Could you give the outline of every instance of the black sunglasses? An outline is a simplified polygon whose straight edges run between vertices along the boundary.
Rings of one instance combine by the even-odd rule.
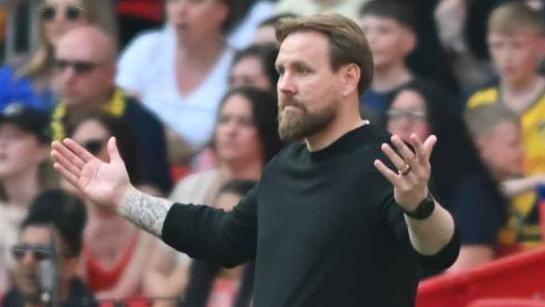
[[[78,74],[85,74],[90,72],[95,69],[98,65],[96,63],[85,61],[71,61],[59,59],[56,59],[55,62],[56,69],[60,71],[63,71],[69,67],[72,67],[75,73]]]
[[[41,7],[40,12],[42,20],[46,21],[50,21],[55,19],[58,13],[59,7],[51,5],[45,5]],[[64,16],[67,20],[72,21],[79,19],[82,14],[82,8],[79,6],[73,5],[69,5],[64,8]]]
[[[22,260],[29,251],[33,253],[33,257],[38,261],[49,259],[51,256],[51,252],[48,245],[38,245],[22,244],[18,244],[12,247],[11,252],[14,258],[19,261]]]
[[[82,145],[83,147],[92,154],[94,155],[98,155],[102,150],[106,141],[107,140],[101,139],[94,139],[86,141]]]

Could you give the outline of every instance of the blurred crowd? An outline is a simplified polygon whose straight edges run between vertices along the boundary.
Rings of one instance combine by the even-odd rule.
[[[106,306],[119,300],[131,306],[252,306],[253,263],[227,269],[180,254],[109,210],[94,206],[54,172],[49,154],[51,141],[70,137],[101,159],[108,160],[107,139],[115,137],[133,184],[144,191],[182,203],[211,204],[228,211],[255,185],[268,161],[285,146],[277,134],[276,84],[280,76],[274,65],[278,49],[274,26],[279,19],[318,13],[338,13],[352,18],[364,31],[373,54],[374,71],[371,86],[361,97],[361,116],[408,141],[412,133],[424,138],[434,133],[439,139],[432,155],[432,191],[456,219],[463,246],[452,271],[467,270],[501,257],[541,246],[545,221],[540,220],[539,191],[545,190],[545,13],[542,1],[504,0],[45,0],[0,0],[0,41],[3,59],[0,75],[0,297],[3,306],[41,306],[41,300],[56,300],[67,306]],[[53,284],[46,285],[43,276],[49,271]]]

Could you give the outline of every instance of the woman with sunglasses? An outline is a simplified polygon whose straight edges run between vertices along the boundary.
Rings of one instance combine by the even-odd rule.
[[[107,299],[130,298],[144,294],[144,272],[146,268],[146,259],[158,242],[149,235],[110,210],[95,206],[85,200],[89,215],[87,227],[84,231],[84,245],[82,255],[82,274],[88,285],[95,293],[98,299]],[[107,160],[108,156],[105,144],[111,136],[115,136],[132,181],[139,182],[137,147],[136,139],[129,124],[122,120],[102,113],[88,113],[69,119],[67,126],[67,135],[98,157]],[[67,184],[62,185],[73,193],[79,193]]]
[[[218,159],[219,164],[217,168],[196,173],[181,180],[175,187],[170,197],[173,201],[180,201],[197,204],[212,204],[221,187],[227,182],[234,179],[251,180],[258,181],[264,166],[284,145],[277,134],[277,110],[276,99],[269,91],[248,87],[239,87],[229,91],[221,100],[212,145]],[[155,253],[151,260],[152,264],[148,275],[150,283],[153,287],[152,293],[160,297],[172,297],[180,295],[186,284],[188,264],[188,258],[172,249],[168,248]],[[162,306],[172,306],[165,302]]]
[[[0,111],[10,102],[15,101],[45,111],[49,111],[55,103],[55,99],[51,90],[50,81],[54,66],[53,50],[56,43],[63,34],[72,29],[79,26],[92,24],[97,25],[112,33],[116,33],[116,29],[111,0],[41,0],[38,6],[40,20],[38,24],[39,28],[39,46],[29,59],[17,60],[0,69]]]
[[[11,104],[0,113],[0,293],[4,293],[11,283],[9,276],[13,269],[15,264],[9,252],[9,247],[16,241],[19,226],[32,201],[39,193],[48,188],[55,187],[57,182],[55,174],[51,171],[51,163],[48,156],[50,138],[47,132],[49,124],[49,117],[43,113],[19,104]]]

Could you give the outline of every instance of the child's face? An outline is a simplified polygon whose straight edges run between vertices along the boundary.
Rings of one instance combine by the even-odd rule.
[[[381,70],[392,66],[404,60],[416,46],[416,39],[415,35],[410,29],[391,18],[371,15],[365,15],[360,20],[360,25],[368,40],[373,57],[375,69]]]
[[[518,123],[507,121],[499,124],[488,133],[478,137],[477,141],[481,157],[496,176],[501,180],[511,177],[520,175],[523,170],[523,166],[524,152],[520,127]]]
[[[536,31],[531,29],[522,29],[511,33],[490,32],[488,36],[488,48],[498,74],[503,82],[513,86],[522,85],[527,81],[537,75],[537,68],[545,50],[544,38]]]

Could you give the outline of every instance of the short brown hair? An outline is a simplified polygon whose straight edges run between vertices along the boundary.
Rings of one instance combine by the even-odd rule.
[[[373,61],[371,51],[365,35],[358,25],[350,19],[337,14],[321,14],[319,15],[308,16],[293,18],[284,18],[279,21],[276,28],[276,36],[278,41],[282,43],[286,37],[294,33],[301,32],[318,32],[327,36],[329,41],[330,60],[333,71],[337,70],[342,66],[351,63],[358,65],[361,71],[361,75],[358,85],[358,93],[361,95],[369,86],[372,80],[373,72]]]
[[[499,6],[493,10],[488,20],[488,33],[494,32],[503,33],[508,33],[510,34],[528,28],[537,30],[541,35],[545,35],[545,21],[541,12],[531,7],[522,1],[512,1]]]

